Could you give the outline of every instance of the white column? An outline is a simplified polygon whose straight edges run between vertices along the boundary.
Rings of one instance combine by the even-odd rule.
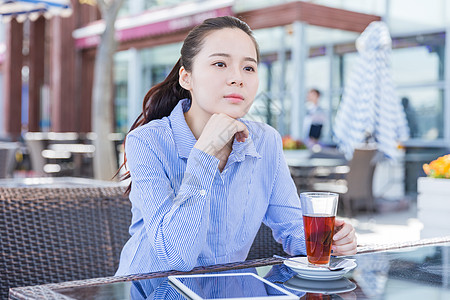
[[[326,55],[328,62],[329,82],[328,88],[328,92],[323,95],[324,99],[322,100],[326,100],[327,106],[327,115],[328,113],[327,119],[328,119],[325,130],[324,140],[327,142],[332,142],[332,130],[333,126],[332,121],[332,108],[333,110],[332,103],[333,93],[334,71],[334,67],[333,63],[334,51],[333,44],[328,44],[326,47]]]
[[[127,110],[128,124],[128,128],[130,128],[142,110],[142,105],[143,97],[140,92],[142,84],[142,77],[140,57],[139,51],[134,48],[129,49],[128,76],[127,88],[128,92]]]
[[[278,117],[278,130],[281,135],[287,135],[286,128],[286,109],[285,105],[286,95],[286,84],[285,86],[286,78],[285,74],[286,72],[286,30],[284,26],[281,26],[279,32],[280,36],[279,37],[278,58],[280,65],[280,72],[278,80],[278,94],[280,101],[280,114]]]
[[[386,24],[390,29],[391,17],[391,0],[385,0],[385,11],[383,16],[382,17],[382,21],[386,23]]]
[[[303,120],[305,116],[305,100],[306,96],[305,81],[305,62],[308,56],[309,48],[306,40],[306,24],[297,21],[293,23],[293,32],[294,36],[292,50],[291,59],[294,71],[293,74],[291,92],[292,95],[291,100],[291,115],[290,134],[294,139],[298,139],[302,138],[303,128]]]

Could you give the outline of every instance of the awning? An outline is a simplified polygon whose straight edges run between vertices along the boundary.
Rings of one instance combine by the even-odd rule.
[[[72,14],[72,10],[70,6],[70,0],[53,0],[49,1],[33,0],[24,0],[20,1],[6,0],[0,0],[0,13],[3,22],[7,22],[14,18],[19,22],[23,22],[28,18],[33,21],[37,19],[41,15],[47,18],[49,18],[56,15],[64,17],[68,17]]]
[[[121,42],[129,40],[140,39],[145,37],[164,34],[190,28],[201,23],[206,19],[221,16],[232,15],[232,7],[235,0],[216,0],[214,1],[194,2],[182,3],[176,6],[147,11],[138,15],[128,16],[117,20],[115,24],[116,32],[116,39]],[[99,20],[85,27],[77,29],[72,33],[75,40],[75,44],[77,48],[88,48],[98,46],[100,39],[100,35],[104,32],[105,26],[103,20]]]

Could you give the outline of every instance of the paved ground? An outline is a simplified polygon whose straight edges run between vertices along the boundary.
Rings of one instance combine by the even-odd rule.
[[[391,205],[388,203],[381,207],[381,211],[371,214],[365,213],[361,213],[351,218],[347,218],[347,221],[351,223],[356,228],[358,239],[358,244],[381,244],[402,242],[418,240],[420,239],[420,233],[423,226],[417,217],[417,209],[415,201],[412,201],[404,206],[404,203],[396,203]]]

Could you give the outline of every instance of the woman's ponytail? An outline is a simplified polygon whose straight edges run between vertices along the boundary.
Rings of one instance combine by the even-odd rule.
[[[143,110],[131,127],[130,131],[155,119],[160,119],[164,117],[169,116],[172,111],[180,100],[186,98],[191,98],[190,93],[179,85],[179,70],[181,66],[181,58],[180,58],[167,76],[164,81],[152,87],[147,93],[144,98],[143,105]]]
[[[186,90],[179,85],[179,70],[181,66],[181,57],[174,66],[164,81],[152,87],[147,93],[144,98],[143,105],[143,110],[131,127],[129,131],[148,123],[153,120],[162,118],[170,115],[171,112],[181,99],[191,98],[189,91]],[[119,168],[115,176],[117,176],[120,170],[125,167],[127,161],[125,153],[124,156],[124,163]],[[121,178],[121,180],[125,180],[131,177],[128,170]],[[128,194],[131,190],[131,182],[125,193]],[[125,146],[126,139],[125,137],[123,144]]]

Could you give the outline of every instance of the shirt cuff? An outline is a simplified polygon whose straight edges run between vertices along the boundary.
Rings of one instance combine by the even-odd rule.
[[[193,148],[191,151],[187,161],[186,171],[184,176],[182,185],[188,189],[190,193],[195,194],[202,197],[207,195],[214,179],[216,172],[218,171],[219,159],[196,148]]]

